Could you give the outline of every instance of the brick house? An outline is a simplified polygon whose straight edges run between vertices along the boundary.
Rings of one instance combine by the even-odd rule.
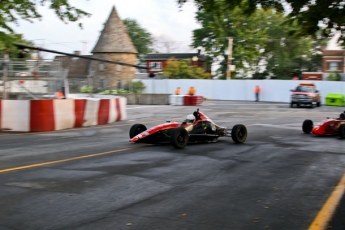
[[[322,50],[322,72],[304,72],[303,75],[303,80],[327,80],[331,73],[332,74],[338,73],[340,76],[342,81],[345,81],[345,65],[344,67],[345,59],[345,50],[337,49],[339,50],[329,50],[325,48],[323,49]]]
[[[155,53],[147,54],[144,58],[146,65],[149,69],[145,71],[149,74],[154,73],[154,74],[162,72],[163,68],[165,68],[169,59],[173,58],[177,60],[186,60],[186,59],[190,60],[190,65],[199,67],[204,69],[205,71],[206,72],[211,73],[211,69],[209,65],[206,64],[205,60],[205,56],[200,54],[200,50],[196,53]]]
[[[323,49],[322,52],[323,59],[322,72],[324,73],[323,78],[324,79],[328,77],[331,73],[339,73],[342,78],[343,81],[345,81],[345,69],[344,65],[345,57],[345,50],[329,50]]]

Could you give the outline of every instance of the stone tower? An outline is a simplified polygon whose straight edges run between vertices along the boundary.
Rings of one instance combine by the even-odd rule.
[[[92,52],[93,53],[93,57],[126,63],[136,65],[137,55],[137,51],[133,44],[124,24],[118,15],[114,5],[97,42]],[[123,84],[128,82],[135,77],[136,68],[132,67],[115,64],[98,62],[99,61],[93,61],[92,68],[93,72],[93,86],[96,88],[116,89]]]

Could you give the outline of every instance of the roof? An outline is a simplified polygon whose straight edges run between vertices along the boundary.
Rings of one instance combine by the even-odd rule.
[[[204,60],[204,55],[200,55],[199,53],[150,53],[152,54],[147,54],[144,58],[144,60],[167,60],[173,57],[178,60],[188,59],[192,59],[194,56],[198,57],[198,60]]]
[[[345,51],[343,50],[323,50],[322,53],[323,56],[345,56]]]
[[[97,42],[91,53],[132,53],[137,54],[138,52],[134,46],[125,26],[122,21],[119,17],[116,10],[114,5],[108,18]]]
[[[82,58],[78,58],[67,56],[56,56],[55,59],[56,60],[60,61],[61,63],[62,68],[67,69],[68,69],[68,77],[86,77],[88,74],[89,76],[89,68],[91,61],[91,60],[86,59]],[[92,55],[83,55],[81,56],[88,57],[92,57]]]

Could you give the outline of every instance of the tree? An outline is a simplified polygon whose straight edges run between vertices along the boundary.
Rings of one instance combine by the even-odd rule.
[[[129,35],[132,41],[138,52],[139,59],[142,60],[143,56],[148,53],[150,53],[154,50],[151,47],[153,42],[152,41],[152,37],[150,33],[145,29],[141,27],[139,23],[134,19],[127,18],[127,19],[122,20],[125,25],[127,29]]]
[[[85,16],[90,16],[90,14],[80,9],[76,8],[72,6],[65,0],[41,0],[37,1],[33,0],[22,0],[10,1],[0,1],[0,40],[5,46],[9,46],[13,40],[13,36],[16,36],[14,31],[8,23],[14,23],[18,24],[18,19],[26,20],[32,22],[33,19],[40,19],[43,17],[37,12],[37,7],[39,4],[43,5],[47,2],[50,2],[49,6],[59,18],[61,20],[65,22],[69,21],[74,22]],[[78,26],[82,27],[81,22]]]
[[[4,34],[4,32],[0,32],[0,37],[1,37],[4,39],[0,39],[0,50],[4,50],[6,47],[10,48],[10,58],[21,58],[25,59],[26,58],[30,58],[30,55],[31,51],[21,50],[19,50],[15,45],[14,47],[13,43],[17,43],[24,44],[30,46],[34,45],[33,44],[33,42],[26,40],[23,38],[22,34]]]
[[[345,46],[345,2],[342,0],[317,0],[313,1],[305,0],[287,0],[281,1],[269,0],[271,1],[263,0],[252,0],[248,2],[244,12],[247,16],[255,12],[258,7],[265,9],[274,9],[280,12],[287,11],[290,18],[288,23],[291,25],[295,23],[299,26],[301,26],[301,30],[297,30],[291,31],[291,34],[298,36],[303,36],[308,35],[316,37],[320,28],[324,28],[323,32],[320,36],[327,37],[334,35],[335,31],[341,31],[342,35],[338,40],[343,41],[342,45]],[[235,9],[237,7],[241,6],[242,2],[241,0],[221,0],[223,1],[215,0],[177,0],[181,7],[182,7],[185,2],[190,1],[194,1],[200,11],[203,11],[207,13],[218,14],[224,9],[231,10]],[[219,4],[220,2],[225,4]]]
[[[164,53],[171,53],[176,52],[181,49],[181,44],[179,44],[171,38],[167,36],[163,35],[158,35],[160,36],[154,36],[153,38],[154,42],[153,43],[153,48],[155,52]]]
[[[218,62],[220,66],[217,72],[216,76],[224,79],[227,68],[228,54],[224,53],[228,50],[228,37],[235,37],[234,42],[232,58],[232,64],[236,65],[237,72],[245,74],[249,71],[254,71],[260,61],[259,57],[260,57],[262,50],[265,46],[267,38],[267,26],[262,22],[267,15],[262,11],[258,11],[249,17],[245,17],[243,10],[239,6],[231,11],[224,9],[220,15],[213,14],[209,14],[204,11],[200,11],[197,13],[196,20],[201,24],[201,28],[193,31],[193,47],[203,47],[205,53],[213,60],[210,62]],[[222,4],[220,1],[218,4]]]
[[[190,60],[186,59],[187,60],[177,60],[173,58],[172,58],[167,61],[167,65],[166,66],[163,70],[163,74],[169,77],[169,79],[209,79],[211,75],[203,70],[202,68],[190,65]]]
[[[201,10],[197,14],[196,19],[201,24],[201,28],[193,31],[193,47],[203,47],[206,54],[219,64],[219,68],[216,75],[224,80],[227,67],[228,54],[225,54],[228,48],[228,37],[234,37],[232,59],[232,64],[236,65],[236,73],[232,76],[237,78],[246,77],[253,74],[253,78],[261,78],[265,76],[272,75],[282,79],[291,79],[291,72],[297,69],[301,69],[301,63],[305,65],[314,57],[313,54],[317,53],[316,47],[322,47],[309,37],[297,38],[291,36],[286,32],[293,30],[298,31],[298,24],[292,26],[284,23],[288,18],[282,14],[273,10],[266,10],[258,9],[248,17],[245,12],[246,12],[247,1],[243,1],[241,6],[229,10],[225,7],[220,7],[224,2],[218,0],[219,9],[222,11],[215,14],[211,14]],[[301,61],[301,56],[305,58]]]

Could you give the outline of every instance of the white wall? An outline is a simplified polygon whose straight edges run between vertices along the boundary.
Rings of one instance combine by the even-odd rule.
[[[299,82],[305,82],[307,81],[291,80],[200,80],[185,79],[181,80],[161,79],[162,80],[154,79],[145,79],[139,81],[142,81],[146,87],[143,93],[164,94],[174,94],[174,92],[177,87],[181,87],[181,94],[187,94],[189,87],[192,86],[196,88],[196,95],[200,95],[206,98],[221,100],[236,100],[255,101],[254,88],[257,85],[261,86],[260,101],[273,102],[290,102],[291,89],[295,89]],[[345,82],[321,81],[313,81],[321,94],[322,100],[321,102],[324,103],[326,95],[330,93],[341,94],[345,94]]]

